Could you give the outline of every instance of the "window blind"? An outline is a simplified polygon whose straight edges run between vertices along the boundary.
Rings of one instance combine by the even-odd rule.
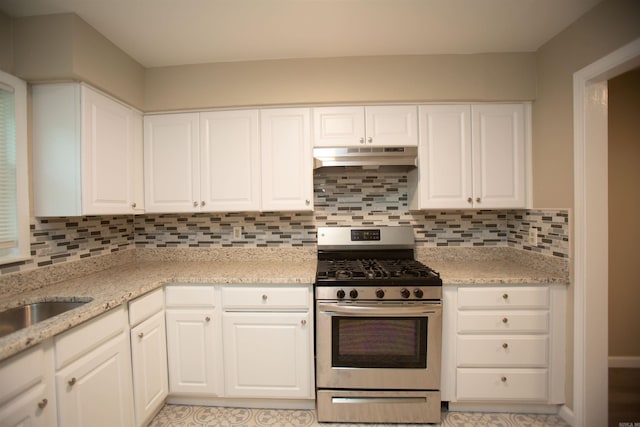
[[[14,94],[12,90],[3,85],[0,88],[0,249],[13,248],[17,247],[18,243],[17,193],[16,190],[16,132],[15,117]]]

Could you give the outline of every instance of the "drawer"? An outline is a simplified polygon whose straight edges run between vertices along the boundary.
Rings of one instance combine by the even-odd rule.
[[[459,336],[457,340],[457,367],[535,367],[546,368],[548,364],[548,336],[505,336],[501,337],[485,336]]]
[[[512,333],[516,334],[525,333],[533,333],[544,334],[548,333],[549,325],[549,316],[547,311],[521,311],[506,311],[502,312],[494,311],[458,311],[457,322],[458,333],[501,333],[499,334]]]
[[[129,322],[132,327],[143,321],[162,309],[164,305],[164,296],[163,289],[161,288],[135,299],[129,303]]]
[[[309,286],[295,286],[279,285],[281,286],[269,287],[241,286],[223,287],[222,292],[222,297],[223,309],[258,310],[308,310],[311,305],[311,291]]]
[[[120,306],[86,323],[80,325],[59,335],[54,338],[55,350],[56,369],[59,369],[87,353],[94,348],[105,342],[123,331],[127,325],[126,313],[124,306]]]
[[[544,369],[491,369],[457,368],[457,397],[459,401],[544,401],[548,400],[548,371]]]
[[[549,307],[549,289],[546,287],[535,287],[526,286],[522,287],[461,287],[458,291],[458,309],[494,309],[498,308],[519,309],[543,309]]]
[[[49,366],[45,363],[51,360],[49,351],[49,358],[46,358],[45,351],[42,343],[30,349],[24,351],[4,361],[0,365],[0,405],[33,386],[44,381],[45,369],[51,370],[53,365]]]
[[[204,306],[209,307],[214,306],[216,301],[215,292],[215,287],[210,285],[205,286],[189,285],[171,285],[165,287],[165,294],[166,306],[193,307],[200,307]]]

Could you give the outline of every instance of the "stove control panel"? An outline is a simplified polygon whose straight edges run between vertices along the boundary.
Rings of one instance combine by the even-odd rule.
[[[324,286],[316,286],[316,298],[320,300],[342,300],[346,301],[353,300],[358,300],[362,301],[371,300],[424,300],[441,299],[442,295],[442,286],[404,287],[391,286],[387,287],[375,287],[371,286],[365,287],[346,287]]]

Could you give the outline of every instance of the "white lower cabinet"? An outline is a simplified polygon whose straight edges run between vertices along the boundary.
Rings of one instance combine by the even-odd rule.
[[[445,287],[444,292],[443,353],[449,356],[443,359],[442,399],[454,403],[527,404],[564,404],[565,326],[565,286],[515,285],[510,286],[473,286]]]
[[[214,286],[200,285],[186,286],[171,285],[166,288],[166,317],[169,381],[169,390],[171,394],[184,394],[210,396],[222,396],[224,389],[222,359],[222,342],[217,290]]]
[[[161,408],[168,394],[168,377],[164,299],[163,289],[158,289],[129,303],[129,320],[132,328],[130,332],[134,398],[136,426],[144,426]]]
[[[63,426],[134,426],[134,416],[130,349],[125,307],[120,307],[97,318],[60,335],[55,338],[56,363],[58,369],[55,375],[58,409],[58,425]]]
[[[312,292],[310,286],[239,286],[222,288],[223,320],[223,341],[225,368],[225,397],[308,399],[314,399],[313,358]]]
[[[53,363],[52,342],[49,340],[41,344],[12,357],[0,364],[0,424],[7,427],[30,426],[38,426],[47,427],[56,425],[56,402],[53,381]]]

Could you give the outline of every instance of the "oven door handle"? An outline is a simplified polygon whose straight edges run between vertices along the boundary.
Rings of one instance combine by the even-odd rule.
[[[379,315],[400,316],[432,314],[440,313],[442,309],[441,303],[435,303],[427,305],[416,306],[403,304],[376,305],[358,304],[341,305],[339,304],[327,304],[319,303],[318,308],[319,312],[327,314],[360,315]]]

